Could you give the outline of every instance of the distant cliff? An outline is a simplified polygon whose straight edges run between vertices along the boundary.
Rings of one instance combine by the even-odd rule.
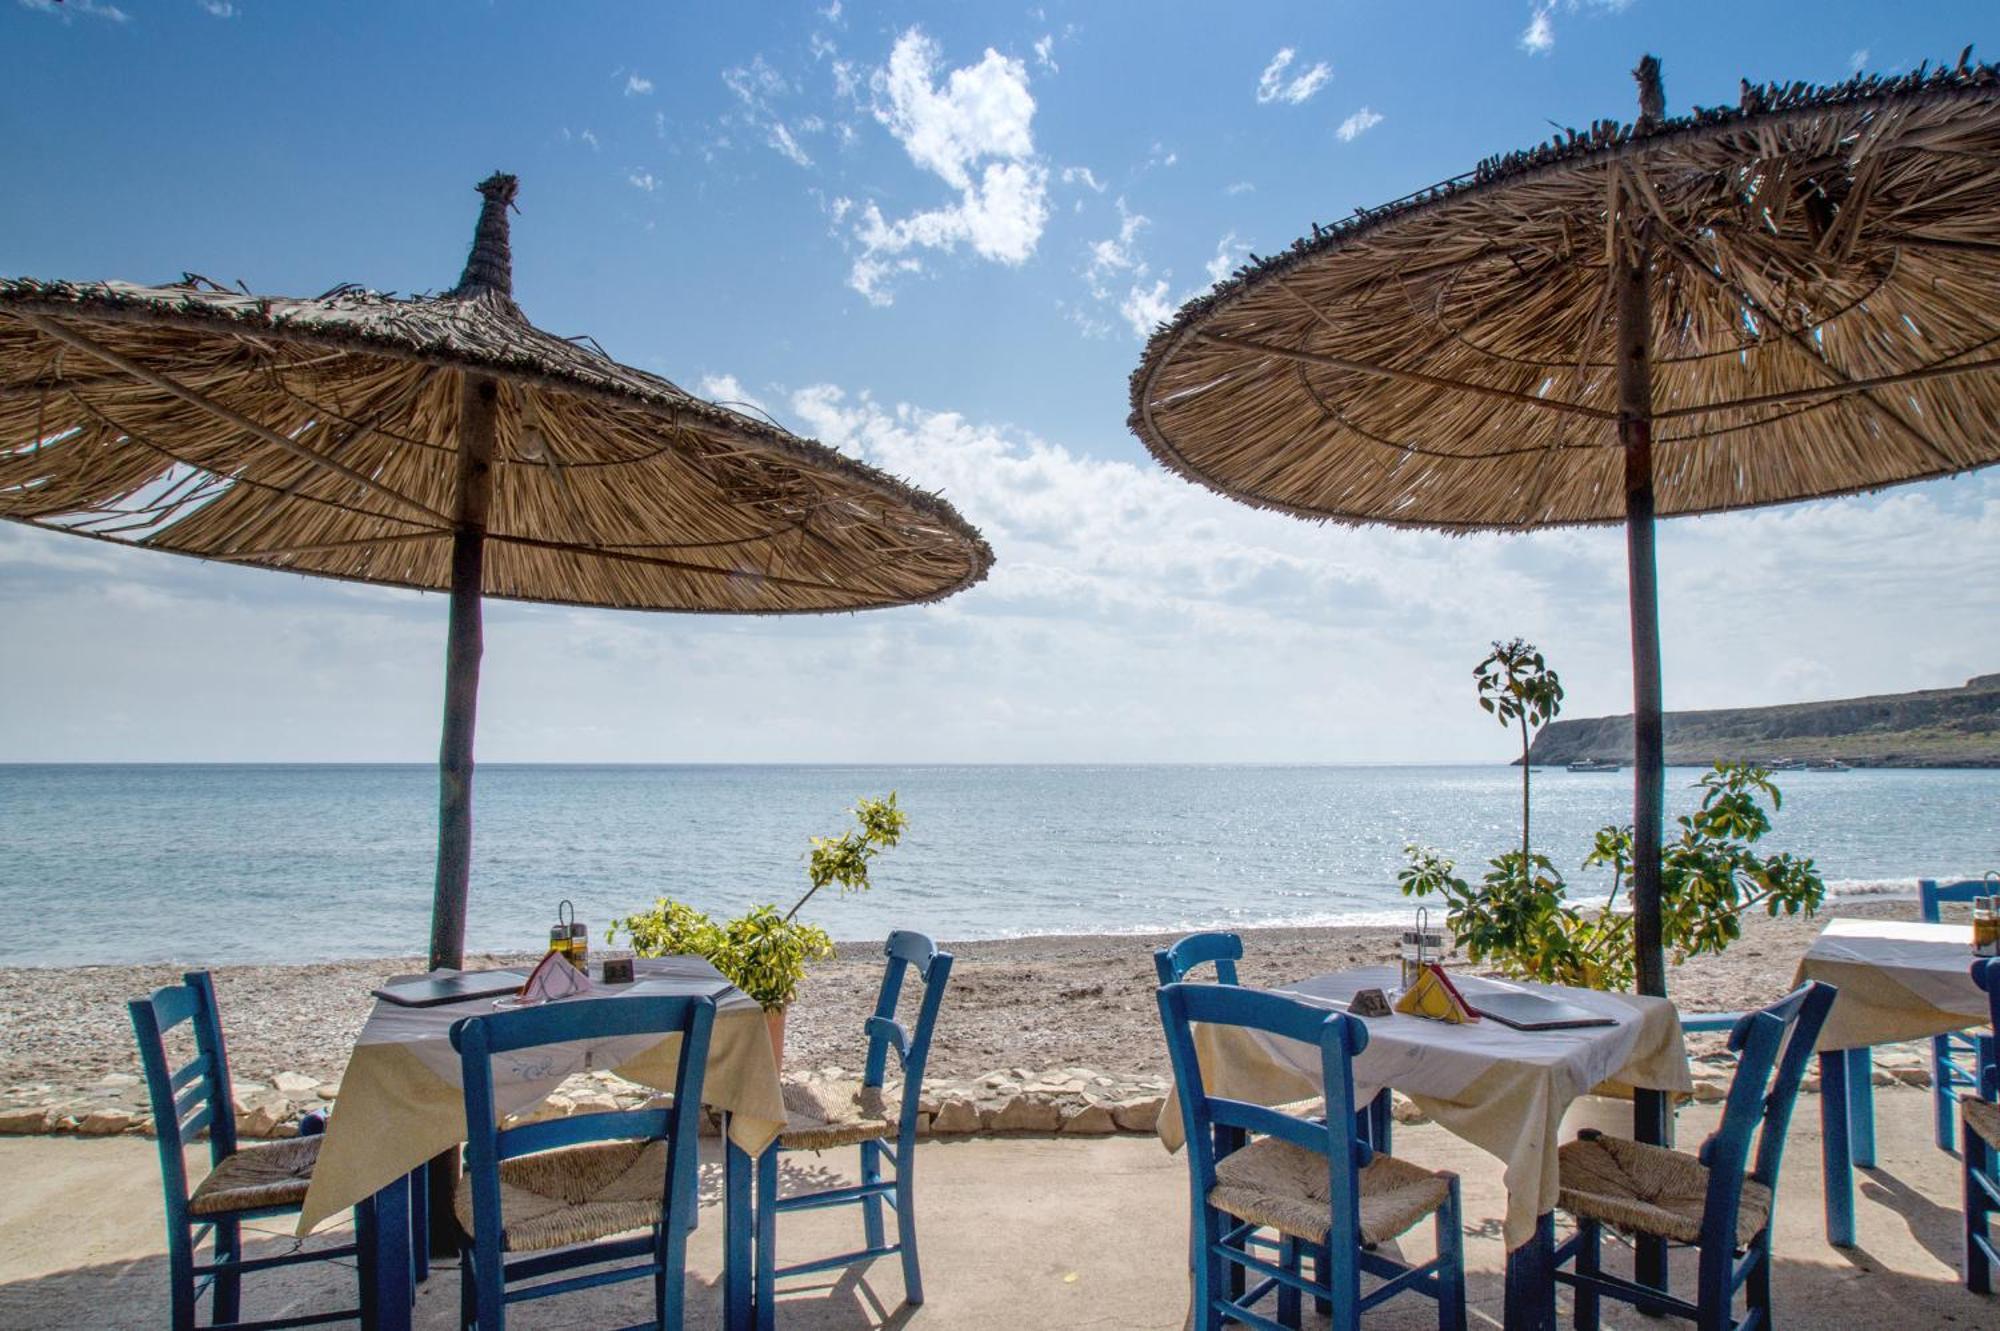
[[[1666,761],[1672,765],[1708,765],[1718,761],[1772,762],[1836,758],[1855,766],[1906,767],[2000,767],[2000,673],[1975,677],[1961,688],[1767,707],[1668,713],[1665,719]],[[1631,716],[1554,721],[1535,738],[1529,761],[1536,766],[1564,765],[1587,757],[1629,764],[1633,759]]]

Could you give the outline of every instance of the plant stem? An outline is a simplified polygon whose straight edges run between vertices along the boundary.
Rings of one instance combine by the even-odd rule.
[[[1527,873],[1530,842],[1530,767],[1528,759],[1530,748],[1530,738],[1525,711],[1520,718],[1520,725],[1523,745],[1522,764],[1522,850],[1523,872]]]
[[[804,906],[819,889],[820,884],[814,883],[808,890],[790,909],[784,917],[784,922],[790,923]]]

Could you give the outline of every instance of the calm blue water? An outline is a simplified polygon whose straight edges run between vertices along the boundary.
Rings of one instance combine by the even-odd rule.
[[[1430,841],[1473,866],[1517,836],[1518,772],[1504,767],[578,767],[490,765],[479,770],[469,947],[518,950],[542,946],[558,898],[571,897],[601,944],[608,919],[669,893],[720,915],[765,899],[787,905],[803,887],[806,838],[839,831],[855,798],[898,790],[911,824],[903,845],[879,861],[870,895],[818,899],[808,913],[841,938],[878,937],[900,925],[951,938],[1405,918],[1393,881],[1405,840]],[[436,775],[428,766],[0,766],[0,894],[14,923],[0,930],[0,963],[297,961],[419,953],[426,947],[434,852]],[[1785,806],[1768,846],[1815,855],[1825,876],[1851,890],[2000,868],[2000,771],[1785,773]],[[1536,773],[1536,845],[1572,871],[1599,825],[1629,819],[1630,775]],[[1670,770],[1670,816],[1693,806],[1691,769]]]

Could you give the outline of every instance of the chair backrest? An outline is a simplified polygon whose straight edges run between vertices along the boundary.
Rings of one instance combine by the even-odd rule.
[[[1775,1189],[1791,1114],[1823,1024],[1837,992],[1833,985],[1810,981],[1776,1004],[1744,1014],[1730,1033],[1729,1048],[1739,1058],[1720,1126],[1700,1148],[1700,1158],[1710,1171],[1703,1241],[1709,1247],[1711,1228],[1722,1252],[1734,1248],[1738,1207],[1745,1177]],[[1755,1165],[1746,1171],[1753,1138],[1757,1141]]]
[[[1232,985],[1239,984],[1236,964],[1243,957],[1244,951],[1240,935],[1224,932],[1202,932],[1185,936],[1169,947],[1156,949],[1154,955],[1159,983],[1165,985],[1182,982],[1196,966],[1210,962],[1214,964],[1217,982]]]
[[[1940,880],[1918,879],[1921,918],[1926,922],[1937,923],[1941,920],[1941,905],[1945,903],[1966,904],[1978,897],[2000,893],[2000,883],[1990,876],[1982,879]]]
[[[1286,996],[1234,984],[1168,983],[1157,990],[1197,1196],[1205,1196],[1215,1182],[1217,1126],[1281,1138],[1327,1157],[1332,1228],[1327,1239],[1336,1252],[1359,1241],[1358,1171],[1373,1159],[1372,1147],[1355,1135],[1352,1059],[1366,1047],[1369,1033],[1361,1020]],[[1297,1119],[1265,1106],[1210,1093],[1197,1056],[1192,1028],[1196,1022],[1211,1027],[1239,1027],[1298,1041],[1318,1049],[1325,1102],[1325,1120]]]
[[[1975,984],[1988,995],[1989,1016],[1996,1038],[1979,1042],[1982,1059],[1979,1071],[1978,1093],[1983,1099],[2000,1100],[2000,958],[1982,958],[1972,963],[1971,974]]]
[[[219,1162],[237,1150],[234,1098],[211,976],[205,972],[186,973],[181,984],[163,987],[146,998],[128,1002],[155,1126],[165,1190],[171,1207],[184,1208],[188,1194],[184,1149],[186,1142],[205,1129],[209,1136],[211,1162]],[[195,1055],[177,1068],[171,1066],[166,1035],[184,1023],[192,1023]]]
[[[535,1152],[599,1141],[660,1140],[667,1144],[663,1197],[667,1207],[694,1214],[701,1097],[715,1007],[711,999],[699,996],[581,999],[463,1019],[450,1027],[449,1038],[460,1055],[467,1129],[466,1168],[472,1184],[476,1241],[496,1254],[501,1218],[499,1166],[502,1161]],[[644,1034],[676,1035],[681,1037],[672,1107],[589,1113],[504,1128],[499,1126],[492,1067],[496,1058],[552,1044]]]
[[[934,941],[921,933],[899,930],[891,933],[884,946],[886,961],[875,1011],[863,1025],[868,1041],[863,1081],[866,1086],[881,1088],[887,1075],[887,1055],[892,1048],[897,1052],[904,1082],[901,1122],[913,1131],[923,1078],[937,1018],[954,960],[951,953],[940,951]],[[905,977],[913,965],[924,988],[913,1033],[896,1019]]]

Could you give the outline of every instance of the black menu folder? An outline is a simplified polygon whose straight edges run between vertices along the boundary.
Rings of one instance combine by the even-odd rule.
[[[517,971],[467,971],[439,977],[426,977],[396,982],[372,991],[375,996],[400,1006],[423,1007],[494,997],[518,991],[527,979]]]
[[[1576,1004],[1536,993],[1512,991],[1466,994],[1467,1002],[1478,1014],[1519,1030],[1533,1031],[1615,1025],[1614,1019],[1594,1013]]]

